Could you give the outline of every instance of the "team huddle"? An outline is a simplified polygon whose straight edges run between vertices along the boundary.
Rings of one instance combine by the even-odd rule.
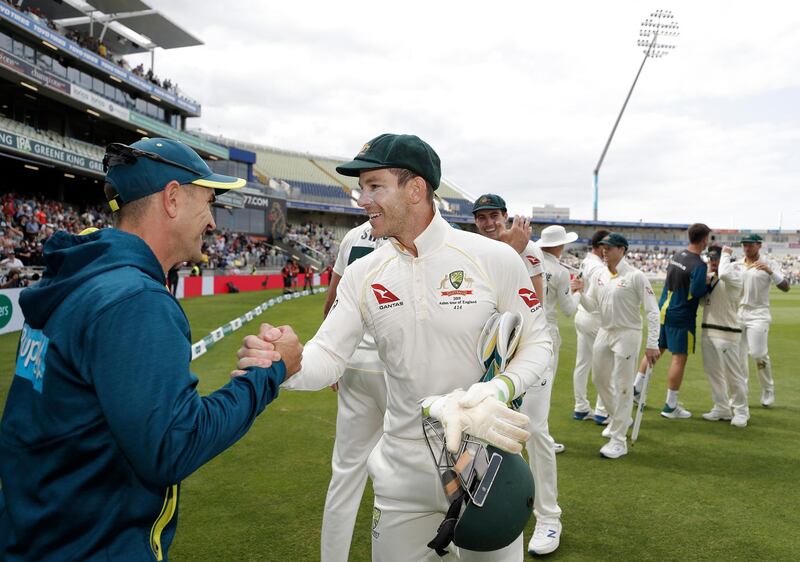
[[[658,300],[646,275],[627,262],[628,241],[619,233],[597,230],[580,269],[570,271],[560,257],[577,236],[556,224],[543,229],[536,243],[526,218],[509,219],[504,199],[496,194],[482,195],[472,206],[478,235],[455,228],[441,217],[434,199],[442,173],[438,154],[417,136],[384,134],[368,142],[352,161],[337,167],[338,173],[359,178],[359,201],[370,219],[344,236],[333,273],[321,327],[303,347],[291,327],[262,324],[259,333],[244,337],[231,382],[208,396],[200,397],[190,368],[191,338],[187,317],[165,286],[164,273],[178,262],[200,260],[202,234],[216,226],[210,208],[218,191],[242,187],[244,180],[213,173],[198,155],[182,143],[158,138],[108,146],[105,162],[107,198],[116,215],[116,227],[76,236],[58,232],[47,245],[48,269],[42,281],[19,299],[26,318],[15,373],[4,413],[0,443],[0,550],[6,560],[164,560],[175,533],[181,480],[242,437],[280,389],[313,391],[332,386],[339,391],[336,436],[321,535],[322,561],[347,561],[356,517],[367,476],[373,484],[372,559],[379,562],[440,560],[523,561],[526,549],[522,533],[532,513],[536,523],[526,551],[542,556],[558,549],[563,531],[558,496],[556,455],[569,446],[551,437],[548,421],[561,341],[556,310],[574,319],[578,345],[573,377],[574,419],[604,425],[600,456],[614,460],[626,455],[634,401],[643,400],[651,367],[669,350],[668,390],[661,416],[674,420],[692,416],[677,401],[688,355],[694,352],[697,306],[703,301],[703,359],[714,406],[703,418],[745,428],[750,414],[747,400],[748,354],[755,360],[765,408],[775,403],[775,389],[767,347],[770,285],[789,291],[777,264],[761,257],[758,235],[743,238],[744,260],[734,261],[732,248],[710,245],[711,229],[700,223],[689,227],[689,245],[670,263],[663,292]],[[593,408],[588,395],[589,372],[598,394]],[[647,322],[644,355],[639,363],[644,310]],[[113,516],[99,516],[107,504],[115,507]]]

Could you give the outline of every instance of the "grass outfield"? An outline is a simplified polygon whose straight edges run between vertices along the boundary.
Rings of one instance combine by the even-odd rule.
[[[800,290],[785,295],[773,290],[773,322],[770,337],[770,349],[777,386],[775,407],[766,410],[759,405],[759,391],[754,372],[751,388],[751,421],[747,429],[736,429],[726,423],[704,421],[699,415],[711,407],[709,388],[701,369],[701,356],[691,357],[680,399],[695,416],[688,420],[665,420],[657,414],[664,396],[667,360],[659,362],[650,389],[650,408],[646,411],[639,442],[623,459],[612,461],[600,459],[601,428],[590,422],[571,421],[575,333],[569,321],[562,318],[561,362],[554,389],[550,419],[551,434],[567,448],[558,458],[559,494],[564,529],[560,550],[546,558],[558,560],[796,560],[800,469],[800,380],[794,366],[800,363]],[[178,534],[170,552],[171,561],[317,560],[322,509],[329,476],[336,407],[335,394],[328,390],[316,393],[282,393],[241,441],[183,482]],[[192,326],[195,342],[214,328],[261,303],[268,293],[243,293],[183,301]],[[200,393],[208,393],[226,382],[242,335],[255,330],[255,321],[222,341],[192,365],[200,378]],[[292,324],[304,342],[321,322],[323,294],[281,304],[259,317],[263,321]],[[358,518],[350,559],[369,560],[371,496],[368,486]],[[3,403],[11,380],[17,333],[0,337],[0,397]],[[524,537],[530,539],[532,521]]]

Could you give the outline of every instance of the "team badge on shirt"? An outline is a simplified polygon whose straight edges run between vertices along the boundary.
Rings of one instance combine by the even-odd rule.
[[[464,270],[454,270],[448,274],[444,275],[440,282],[438,289],[442,298],[438,304],[442,306],[446,306],[453,305],[454,310],[461,309],[463,305],[474,304],[478,301],[473,298],[464,298],[473,294],[472,286],[474,282],[473,278],[466,274]]]
[[[537,266],[540,265],[541,261],[536,257],[532,255],[526,255],[525,257],[533,266]]]
[[[464,270],[457,270],[451,272],[442,279],[439,286],[442,296],[465,295],[469,295],[473,292],[470,288],[474,281],[471,277],[465,275]],[[447,290],[448,282],[452,290]],[[463,284],[464,289],[461,288]]]

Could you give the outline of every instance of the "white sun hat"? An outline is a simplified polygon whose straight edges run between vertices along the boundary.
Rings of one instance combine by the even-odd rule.
[[[557,225],[552,225],[543,229],[541,233],[541,238],[534,243],[540,247],[552,247],[569,244],[577,240],[578,238],[578,234],[574,232],[567,232],[563,226]]]

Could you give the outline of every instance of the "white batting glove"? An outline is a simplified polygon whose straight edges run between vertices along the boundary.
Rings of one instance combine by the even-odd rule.
[[[471,386],[460,400],[459,404],[465,408],[473,408],[487,398],[495,398],[502,402],[507,403],[514,396],[509,396],[510,392],[510,382],[506,382],[507,378],[503,379],[498,376],[490,381],[476,383]]]
[[[528,416],[510,409],[494,395],[485,394],[473,407],[464,407],[462,403],[473,403],[465,400],[467,393],[460,389],[437,399],[430,407],[430,414],[441,422],[444,430],[448,450],[453,453],[457,452],[464,432],[507,452],[516,454],[521,452],[523,443],[531,437],[527,428],[530,422]],[[474,398],[484,391],[480,388],[472,393]],[[494,386],[483,382],[488,387]]]

